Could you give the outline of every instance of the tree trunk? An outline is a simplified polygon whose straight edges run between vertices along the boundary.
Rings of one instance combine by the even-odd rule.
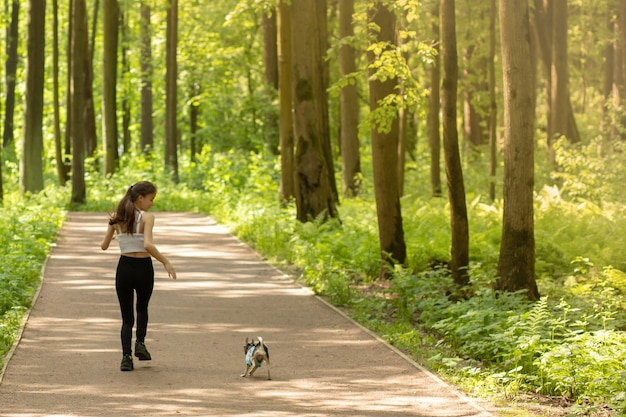
[[[434,61],[433,66],[430,72],[430,83],[429,108],[427,121],[428,129],[430,153],[430,172],[431,188],[433,197],[442,197],[442,192],[440,160],[441,156],[440,113],[440,92],[441,60],[439,50],[440,29],[439,24],[439,3],[437,1],[433,11],[432,22],[432,31],[435,38],[433,47],[437,53],[434,57]]]
[[[141,61],[140,65],[141,79],[141,132],[140,145],[141,151],[145,153],[153,148],[153,119],[152,74],[152,59],[151,36],[151,8],[149,4],[146,0],[141,0]]]
[[[325,100],[325,96],[320,96],[322,89],[320,85],[322,81],[318,71],[323,67],[320,37],[320,26],[317,0],[293,0],[291,10],[291,32],[293,67],[292,90],[294,105],[294,134],[296,143],[295,160],[297,219],[302,222],[311,221],[321,216],[325,218],[337,216],[334,199],[331,189],[329,171],[324,150],[325,135],[323,131],[324,121],[323,106],[320,101]]]
[[[60,113],[59,80],[59,22],[58,15],[59,9],[58,4],[58,0],[52,0],[53,12],[53,98],[53,121],[56,169],[59,185],[65,186],[67,179],[67,170],[63,153],[62,140],[60,124]]]
[[[358,94],[356,80],[352,80],[340,90],[340,137],[342,162],[343,196],[347,198],[355,197],[359,194],[361,169],[360,162],[360,153],[358,133],[359,114],[358,103]],[[352,23],[354,11],[354,0],[339,0],[339,38],[344,40],[354,37],[354,31]],[[349,77],[356,73],[355,48],[347,43],[341,45],[339,52],[339,68],[341,77]]]
[[[398,181],[398,151],[399,127],[397,109],[390,124],[387,129],[374,122],[372,128],[372,148],[374,187],[379,231],[380,255],[382,260],[380,274],[381,278],[390,278],[390,266],[396,263],[404,264],[406,260],[406,247],[404,235]],[[396,34],[396,15],[380,2],[375,2],[368,12],[368,22],[378,27],[380,31],[370,29],[370,36],[373,42],[384,42],[388,44],[387,48],[392,48],[397,45]],[[373,113],[380,108],[383,99],[391,94],[397,94],[396,88],[398,83],[397,78],[389,78],[384,81],[376,77],[375,69],[370,69],[369,85],[370,89],[370,109]],[[370,64],[374,63],[379,57],[369,50],[368,59]]]
[[[269,98],[273,101],[277,94],[279,78],[278,71],[278,58],[277,23],[276,10],[272,9],[271,14],[263,14],[264,55],[264,67],[265,83]],[[275,155],[279,154],[278,119],[278,115],[276,109],[272,106],[267,107],[265,117],[265,134],[267,147],[270,152]]]
[[[70,110],[72,114],[72,122],[69,130],[73,149],[72,162],[72,183],[71,202],[73,206],[84,204],[86,200],[86,191],[84,175],[84,153],[85,153],[83,136],[85,127],[85,114],[84,110],[85,92],[85,54],[87,50],[87,17],[85,0],[73,0],[72,14],[71,53],[72,58],[71,73],[72,108]]]
[[[568,117],[566,110],[569,104],[567,57],[567,0],[553,0],[552,26],[551,75],[551,98],[550,127],[548,148],[550,153],[550,161],[554,164],[554,150],[553,146],[554,142],[562,136],[570,138],[568,130]]]
[[[292,66],[291,41],[290,4],[283,0],[279,0],[277,21],[278,43],[279,101],[279,134],[281,165],[280,190],[280,197],[283,202],[288,201],[295,197],[294,152],[294,139],[292,109],[292,81],[291,70]]]
[[[166,112],[165,135],[165,163],[170,173],[171,178],[175,182],[179,182],[178,171],[177,144],[177,71],[177,56],[178,28],[178,0],[170,0],[169,6],[167,10],[167,28],[166,51]]]
[[[103,0],[103,69],[102,90],[103,110],[102,114],[103,140],[105,153],[104,170],[104,175],[108,175],[112,174],[116,171],[118,158],[117,105],[117,97],[116,93],[117,85],[118,30],[119,26],[119,7],[118,0]]]
[[[30,0],[29,7],[28,41],[27,40],[28,59],[26,73],[25,108],[24,113],[24,129],[22,147],[22,157],[20,161],[20,183],[22,191],[35,193],[43,190],[43,100],[45,65],[45,16],[46,0]]]
[[[74,31],[74,0],[68,0],[68,8],[69,12],[68,21],[66,57],[67,72],[66,83],[66,95],[65,93],[66,103],[65,107],[66,109],[64,144],[64,159],[63,168],[65,172],[66,179],[70,175],[71,167],[72,139],[71,129],[72,125],[73,94],[72,91],[73,73],[72,38]]]
[[[489,89],[489,120],[488,125],[490,157],[490,166],[489,195],[492,202],[496,197],[496,181],[495,181],[497,170],[497,112],[496,89],[495,66],[496,32],[497,0],[490,0],[490,20],[489,29],[490,33],[488,65]]]
[[[334,159],[332,155],[328,99],[329,77],[329,66],[325,57],[326,53],[329,48],[327,22],[327,0],[317,0],[315,4],[315,8],[317,15],[317,39],[318,43],[317,48],[317,54],[322,58],[316,62],[318,68],[314,75],[319,79],[315,84],[318,91],[315,95],[320,98],[316,103],[320,115],[319,122],[321,123],[320,128],[322,135],[322,147],[328,172],[330,190],[334,201],[337,203],[339,200],[338,190],[336,185],[334,163]]]
[[[7,32],[8,39],[7,40],[6,51],[7,55],[5,65],[5,92],[6,96],[5,103],[5,113],[3,137],[3,146],[6,147],[14,141],[14,124],[15,96],[16,76],[18,61],[19,22],[19,0],[13,0],[12,5],[10,26]]]
[[[190,159],[192,162],[196,162],[196,156],[199,151],[198,122],[198,118],[200,114],[200,102],[199,97],[201,93],[201,88],[199,82],[193,80],[191,88],[190,106],[189,112],[190,120]]]
[[[528,3],[524,2],[512,2],[508,0],[500,0],[499,4],[504,96],[504,150],[503,197],[504,201],[502,238],[497,269],[498,279],[495,284],[496,290],[515,291],[526,289],[528,298],[535,301],[540,297],[535,279],[535,249],[533,209],[534,163],[533,145],[534,123],[534,81],[530,39]]]
[[[130,152],[131,148],[131,138],[132,138],[130,129],[131,117],[131,102],[130,98],[132,94],[133,85],[128,81],[131,79],[129,53],[129,45],[130,41],[128,23],[128,19],[125,13],[121,13],[120,17],[121,25],[121,49],[120,54],[122,59],[121,78],[124,82],[122,102],[122,136],[123,152],[126,153]]]
[[[84,135],[86,155],[90,157],[94,156],[97,149],[97,132],[93,93],[93,61],[92,63],[93,52],[90,48],[90,42],[84,42],[85,50],[85,106],[85,130]],[[97,13],[97,1],[94,5],[94,29],[96,25]]]
[[[554,81],[552,77],[554,33],[554,19],[562,18],[562,16],[554,16],[553,4],[554,0],[534,0],[534,25],[540,50],[540,54],[546,74],[547,102],[548,103],[547,120],[548,144],[551,144],[553,137],[552,133],[554,130],[551,125],[553,121],[553,111],[552,107],[553,101],[552,94]],[[564,134],[571,143],[580,142],[580,136],[577,128],[574,114],[568,91],[566,98],[567,104],[562,110],[567,120],[567,133]],[[550,147],[548,150],[550,157],[552,157],[552,151]]]
[[[443,64],[442,99],[443,131],[444,155],[450,205],[451,235],[451,270],[454,281],[459,285],[466,285],[469,281],[468,267],[469,263],[469,233],[463,175],[459,149],[457,125],[457,100],[458,70],[456,36],[455,9],[455,0],[441,0],[441,20],[442,36],[441,43]]]

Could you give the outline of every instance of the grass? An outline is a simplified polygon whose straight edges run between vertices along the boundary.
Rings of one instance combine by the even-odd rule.
[[[416,161],[408,168],[412,179],[402,203],[409,266],[393,270],[393,280],[378,282],[379,261],[375,207],[366,183],[363,198],[342,201],[340,209],[341,221],[300,223],[295,220],[295,206],[278,204],[276,162],[256,155],[217,154],[204,152],[195,164],[182,160],[181,184],[173,184],[158,162],[134,156],[132,168],[106,179],[88,171],[88,202],[82,209],[89,211],[110,211],[129,185],[147,177],[159,186],[155,209],[166,211],[189,211],[210,214],[272,262],[388,341],[472,395],[514,401],[531,393],[541,394],[541,398],[563,398],[571,408],[562,414],[579,415],[605,412],[609,409],[619,413],[626,412],[624,365],[626,358],[624,344],[626,275],[622,252],[626,223],[621,200],[594,199],[595,191],[584,194],[586,187],[575,187],[573,181],[596,176],[583,173],[580,163],[570,169],[563,187],[545,186],[537,190],[536,204],[537,273],[542,300],[531,305],[521,294],[502,294],[491,291],[498,254],[502,201],[489,202],[478,191],[468,193],[468,210],[470,221],[472,286],[463,293],[456,293],[447,269],[450,242],[446,199],[430,199],[421,178],[426,176],[423,161]],[[1,277],[4,310],[0,310],[3,353],[12,343],[12,336],[39,283],[39,271],[63,221],[65,202],[69,200],[66,188],[50,187],[39,195],[23,197],[13,190],[4,204],[0,239],[9,250],[2,255],[10,260]],[[476,190],[481,177],[479,163],[467,170],[468,189]],[[622,196],[605,183],[601,184],[607,196]],[[618,159],[605,162],[607,169],[622,162]],[[561,152],[580,153],[585,149],[568,149]]]

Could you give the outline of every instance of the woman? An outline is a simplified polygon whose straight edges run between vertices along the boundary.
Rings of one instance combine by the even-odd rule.
[[[135,355],[139,360],[151,360],[151,356],[144,343],[147,331],[148,317],[148,306],[154,285],[154,271],[152,263],[152,256],[162,263],[171,278],[176,279],[176,271],[168,259],[161,254],[153,242],[154,215],[148,212],[154,203],[157,189],[151,182],[141,181],[130,187],[109,218],[108,228],[101,244],[102,251],[107,249],[116,234],[121,253],[116,272],[116,290],[122,316],[121,339],[123,354],[120,368],[122,372],[134,370],[131,345],[132,339],[132,332],[135,320],[134,313],[134,293],[138,294],[136,306],[137,316]]]

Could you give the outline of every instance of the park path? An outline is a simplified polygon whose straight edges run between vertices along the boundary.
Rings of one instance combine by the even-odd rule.
[[[114,273],[118,255],[116,244],[105,253],[98,248],[106,227],[106,213],[70,213],[43,270],[43,283],[18,344],[10,356],[0,380],[0,417],[122,416],[365,416],[486,417],[493,415],[417,365],[273,268],[208,216],[185,213],[156,213],[155,235],[159,249],[169,257],[177,269],[179,280],[170,280],[160,263],[155,262],[156,284],[150,307],[150,323],[146,343],[154,359],[148,362],[135,361],[134,372],[120,372],[119,328],[121,324],[114,287]],[[264,366],[251,378],[239,378],[244,362],[243,344],[246,337],[262,336],[270,347],[273,380],[267,381]]]

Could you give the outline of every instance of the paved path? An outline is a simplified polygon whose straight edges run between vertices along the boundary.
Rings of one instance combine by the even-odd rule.
[[[134,372],[121,372],[119,339],[120,317],[114,289],[114,272],[118,256],[116,246],[104,253],[98,248],[106,227],[105,213],[70,213],[44,269],[43,284],[19,343],[8,362],[0,384],[0,417],[121,416],[360,416],[487,417],[492,415],[401,355],[263,261],[258,255],[206,216],[183,213],[156,213],[155,235],[159,249],[168,255],[177,268],[179,280],[170,280],[161,265],[155,261],[156,285],[150,308],[150,323],[146,342],[154,359],[149,362],[136,362]],[[251,378],[239,378],[244,363],[243,344],[246,337],[263,336],[271,351],[273,381],[267,381],[264,366]]]

